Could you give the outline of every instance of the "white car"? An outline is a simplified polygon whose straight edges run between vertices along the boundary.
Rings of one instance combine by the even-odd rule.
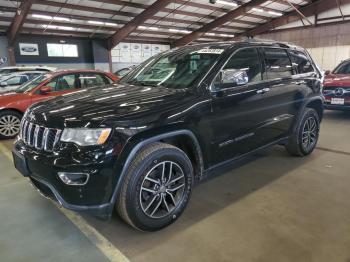
[[[11,91],[16,89],[20,86],[28,81],[33,79],[39,76],[45,72],[35,71],[23,71],[25,72],[20,72],[14,73],[4,76],[0,78],[0,93]]]
[[[1,81],[4,76],[7,76],[13,73],[18,73],[27,71],[31,71],[48,72],[52,72],[57,70],[58,69],[53,67],[39,66],[10,66],[8,67],[4,67],[0,68],[0,79]]]

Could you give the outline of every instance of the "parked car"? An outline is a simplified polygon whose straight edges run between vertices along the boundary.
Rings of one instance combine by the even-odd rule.
[[[324,84],[323,92],[325,99],[325,109],[336,110],[350,110],[350,59],[342,62],[332,71],[326,71],[326,74]]]
[[[64,207],[78,211],[85,211],[106,218],[110,217],[115,206],[123,219],[135,228],[145,231],[154,231],[165,227],[177,220],[188,203],[194,183],[206,177],[217,168],[247,156],[267,147],[278,144],[284,145],[289,153],[296,156],[307,156],[314,150],[318,139],[320,123],[323,113],[323,105],[321,73],[304,49],[280,43],[246,41],[242,42],[214,43],[186,46],[151,58],[114,85],[101,89],[90,89],[35,104],[26,111],[18,140],[15,144],[13,152],[15,166],[25,176],[45,195],[57,200]]]
[[[56,68],[52,67],[40,66],[10,66],[8,67],[4,67],[0,68],[0,80],[2,80],[2,76],[3,77],[10,74],[19,72],[30,71],[50,72],[56,71]]]
[[[118,77],[121,78],[130,72],[130,71],[136,67],[137,66],[130,66],[132,67],[128,67],[117,70],[114,74]]]
[[[10,74],[1,78],[0,85],[0,94],[4,92],[6,92],[17,89],[20,86],[25,83],[42,74],[44,72],[36,71],[22,71],[24,72],[19,72]]]
[[[112,74],[94,70],[62,70],[60,71],[43,74],[19,87],[15,91],[2,94],[0,94],[0,139],[14,138],[18,135],[20,127],[20,122],[23,114],[28,107],[34,103],[64,94],[77,91],[84,88],[99,87],[110,84],[119,79]]]

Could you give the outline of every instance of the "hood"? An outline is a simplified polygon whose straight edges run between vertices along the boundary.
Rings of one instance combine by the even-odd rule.
[[[183,90],[170,89],[162,87],[138,86],[118,84],[114,84],[101,88],[84,89],[74,93],[66,94],[57,98],[38,103],[31,107],[30,114],[33,120],[46,126],[59,128],[70,127],[85,127],[112,126],[117,123],[127,126],[143,126],[160,118],[165,111],[175,110],[183,100],[187,92]]]
[[[339,87],[346,86],[350,86],[350,75],[348,74],[330,74],[325,77],[324,86],[341,86]]]

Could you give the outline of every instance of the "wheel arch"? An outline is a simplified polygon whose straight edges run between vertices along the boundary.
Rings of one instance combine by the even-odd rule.
[[[189,130],[185,129],[180,130],[172,131],[160,134],[144,139],[140,141],[129,151],[123,153],[128,155],[125,161],[121,172],[118,180],[114,189],[112,197],[110,202],[114,204],[116,201],[119,193],[127,171],[135,155],[144,147],[152,143],[157,142],[161,142],[173,145],[179,148],[185,152],[190,159],[194,168],[195,180],[200,180],[204,170],[204,164],[203,159],[202,150],[199,143],[197,138],[193,132]]]
[[[22,115],[22,117],[24,113],[21,111],[15,108],[0,108],[0,113],[7,111],[13,111]]]
[[[302,117],[303,113],[306,108],[311,108],[315,109],[318,114],[320,122],[322,120],[323,114],[323,101],[321,97],[315,97],[313,98],[308,100],[304,102],[299,111],[295,119],[295,121],[292,128],[291,128],[290,132],[293,133],[295,132]]]
[[[306,104],[305,108],[306,107],[307,108],[311,108],[315,109],[319,117],[320,122],[321,121],[323,117],[323,101],[320,99],[314,99],[310,101]]]

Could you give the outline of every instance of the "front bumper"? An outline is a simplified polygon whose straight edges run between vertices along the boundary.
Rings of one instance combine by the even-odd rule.
[[[38,190],[40,194],[49,199],[56,201],[60,205],[65,208],[78,212],[82,212],[104,219],[109,219],[112,213],[114,206],[112,203],[104,203],[106,204],[88,206],[82,205],[76,205],[67,203],[57,190],[53,186],[47,182],[38,178],[30,177],[30,181],[33,186]]]
[[[29,177],[30,181],[41,194],[56,201],[65,208],[80,212],[85,212],[103,218],[109,218],[113,210],[114,204],[111,200],[118,177],[116,174],[114,165],[115,161],[112,156],[103,156],[88,160],[85,153],[81,153],[80,158],[72,149],[61,152],[59,151],[50,153],[46,152],[41,152],[27,146],[20,140],[15,143],[13,151],[14,158],[18,158],[16,168],[25,176]],[[66,185],[58,176],[58,172],[82,172],[89,173],[90,177],[88,181],[85,185]],[[19,156],[24,162],[23,167],[19,169],[18,161]],[[102,152],[94,152],[100,155]]]

